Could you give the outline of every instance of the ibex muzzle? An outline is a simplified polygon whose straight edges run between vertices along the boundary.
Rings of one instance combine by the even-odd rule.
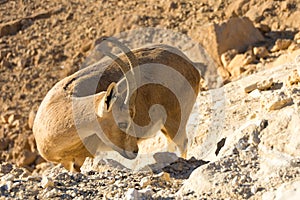
[[[50,90],[41,104],[35,119],[33,130],[39,152],[47,160],[61,163],[69,170],[82,165],[86,157],[91,157],[98,151],[115,150],[128,159],[134,159],[139,151],[138,142],[144,138],[150,137],[161,130],[169,140],[174,142],[185,157],[186,151],[187,139],[185,130],[186,124],[199,90],[201,76],[190,60],[181,51],[166,45],[157,45],[132,51],[113,38],[103,39],[115,43],[126,53],[117,57],[107,51],[103,53],[112,58],[115,62],[99,62],[81,70],[76,73],[61,80]]]

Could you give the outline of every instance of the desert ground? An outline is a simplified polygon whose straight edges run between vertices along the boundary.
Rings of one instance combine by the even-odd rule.
[[[147,1],[83,0],[65,1],[0,0],[0,199],[191,199],[297,199],[300,194],[300,127],[300,5],[298,0],[281,0],[260,1],[256,0],[218,1],[207,0],[175,1]],[[34,119],[39,106],[46,94],[58,81],[103,58],[97,56],[97,40],[103,36],[114,36],[133,50],[146,45],[161,43],[172,45],[184,52],[198,67],[204,79],[187,127],[189,142],[187,159],[178,158],[173,154],[164,153],[162,159],[156,158],[156,163],[125,167],[123,161],[99,156],[94,159],[88,158],[81,168],[81,172],[69,172],[59,164],[48,162],[41,157],[37,149],[32,130]],[[157,137],[141,145],[145,154],[165,145],[164,140]]]

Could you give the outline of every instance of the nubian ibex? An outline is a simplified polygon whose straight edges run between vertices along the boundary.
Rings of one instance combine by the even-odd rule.
[[[86,157],[92,157],[98,151],[115,150],[128,159],[135,159],[139,150],[138,145],[140,140],[152,136],[161,130],[170,142],[174,142],[184,158],[186,154],[187,138],[185,130],[187,121],[199,91],[201,77],[199,72],[191,61],[179,50],[171,46],[160,44],[131,51],[115,38],[103,37],[100,44],[106,41],[117,45],[124,53],[118,56],[106,51],[102,52],[114,61],[98,62],[80,70],[58,82],[48,93],[39,107],[33,126],[33,131],[39,151],[42,157],[49,161],[61,163],[69,170],[78,170],[83,163]]]

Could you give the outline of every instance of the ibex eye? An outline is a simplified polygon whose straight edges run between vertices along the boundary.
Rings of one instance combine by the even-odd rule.
[[[128,123],[124,122],[119,122],[121,123],[118,123],[119,128],[122,129],[126,129],[128,127]]]

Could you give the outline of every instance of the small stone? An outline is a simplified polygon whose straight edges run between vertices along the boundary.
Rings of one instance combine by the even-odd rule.
[[[238,54],[237,50],[233,49],[227,51],[221,55],[221,61],[224,67],[227,67],[232,60],[235,56],[236,55]]]
[[[268,56],[269,54],[269,53],[266,47],[264,46],[260,47],[254,47],[253,50],[254,55],[255,55],[259,58],[264,58]]]
[[[43,188],[52,187],[54,186],[54,183],[52,179],[46,176],[43,176],[41,181],[41,185]]]
[[[289,51],[294,51],[300,49],[300,44],[295,42],[292,42],[292,43],[288,48]]]
[[[253,51],[249,51],[245,53],[244,56],[243,66],[249,65],[249,64],[253,63],[256,59],[252,52]]]
[[[291,97],[285,96],[280,96],[276,98],[274,99],[276,100],[271,101],[267,106],[267,108],[269,111],[274,110],[278,110],[282,108],[287,105],[291,104],[293,101]]]
[[[143,177],[140,182],[140,186],[144,188],[144,187],[148,186],[151,182],[150,178],[148,177]]]
[[[1,123],[5,124],[8,123],[8,116],[1,115],[0,118],[1,119]]]
[[[13,169],[13,165],[8,163],[4,163],[0,165],[0,173],[6,174],[10,173]]]
[[[259,126],[258,124],[259,132],[266,128],[268,125],[268,120],[264,119],[260,119],[262,120],[259,120]]]
[[[1,66],[5,68],[10,68],[11,67],[11,63],[9,62],[5,59],[3,59],[1,63],[0,61],[0,69],[1,67]]]
[[[257,151],[256,147],[252,146],[250,146],[246,149],[245,154],[246,152],[246,157],[249,158],[253,159],[257,159],[258,154]],[[252,144],[256,145],[253,143],[252,143]]]
[[[12,189],[13,183],[12,181],[7,181],[4,186],[7,191],[10,191]]]
[[[36,114],[34,111],[35,110],[31,110],[28,117],[28,126],[31,130],[32,129],[34,121]]]
[[[91,27],[91,28],[87,30],[87,33],[94,37],[97,35],[97,29],[95,27]]]
[[[169,180],[170,182],[170,174],[165,172],[162,172],[158,174],[157,177],[158,177],[162,180],[164,180],[168,182]]]
[[[129,188],[125,195],[125,199],[128,200],[136,200],[140,199],[140,196],[138,190],[137,190],[134,188]]]
[[[7,148],[9,144],[9,142],[7,138],[0,138],[0,150],[2,150],[2,151],[7,149]]]
[[[293,167],[300,167],[300,158],[299,157],[295,157],[297,158],[293,158],[290,162],[290,165]]]
[[[165,152],[157,152],[159,153],[155,153],[153,156],[154,160],[155,158],[156,163],[171,163],[177,160],[178,158],[176,154],[175,153]]]
[[[91,49],[92,45],[92,43],[90,42],[85,44],[81,47],[81,51],[84,53],[85,53]]]
[[[44,195],[42,199],[54,199],[57,195],[59,192],[56,188],[53,188],[53,189],[49,191],[47,190],[46,189]],[[73,195],[72,197],[74,198],[76,196]],[[75,192],[70,193],[72,194]]]
[[[290,86],[296,84],[298,84],[300,81],[300,75],[299,70],[295,69],[289,77],[288,75],[288,81],[287,79],[286,84]]]
[[[258,116],[257,115],[256,113],[253,113],[247,116],[249,117],[246,117],[250,120],[254,119]]]
[[[287,39],[277,39],[275,43],[275,44],[271,50],[271,52],[277,52],[275,51],[285,50],[291,45],[292,41],[293,40]]]
[[[13,127],[17,127],[17,129],[20,125],[20,121],[18,120],[16,120],[12,122],[11,126]]]
[[[8,51],[4,49],[5,50],[0,50],[0,60],[4,59],[8,53]]]
[[[1,177],[1,182],[12,181],[16,178],[15,177],[13,174],[7,174]]]
[[[21,59],[18,59],[17,63],[17,67],[22,68],[24,68],[26,66],[27,60],[23,58],[19,58]]]
[[[149,187],[146,188],[138,191],[141,195],[143,198],[147,198],[152,197],[153,193],[154,194],[153,190]]]
[[[252,91],[257,89],[257,82],[253,83],[245,87],[244,90],[247,94],[248,93],[252,92]]]
[[[256,58],[255,57],[251,52],[248,52],[244,54],[237,54],[231,61],[226,68],[230,73],[233,77],[237,77],[244,71],[246,71],[242,68],[245,66],[252,63]]]
[[[231,185],[235,187],[238,186],[238,176],[235,176],[231,182]]]
[[[13,114],[9,116],[7,120],[7,123],[11,125],[13,122],[15,118],[15,114],[14,116]]]
[[[178,8],[178,3],[176,2],[171,2],[169,6],[169,11],[174,10]]]
[[[222,78],[225,82],[229,80],[230,76],[230,74],[226,68],[225,70],[225,68],[220,66],[220,67],[217,68],[217,72],[220,77],[222,77]]]
[[[271,29],[268,25],[264,24],[259,24],[259,26],[257,28],[263,33],[267,33],[271,31]]]
[[[256,194],[257,190],[258,190],[257,186],[253,185],[251,188],[251,192],[252,194]]]
[[[239,150],[245,150],[246,149],[248,145],[248,141],[247,141],[243,138],[239,139],[239,140],[236,145],[236,148]]]
[[[254,90],[253,91],[249,93],[249,97],[250,96],[255,99],[256,98],[260,98],[261,97],[261,93],[260,90],[256,89]]]
[[[251,132],[249,138],[249,143],[256,145],[258,145],[260,142],[260,137],[259,139],[258,134],[255,130],[254,132]]]
[[[37,153],[36,152],[32,152],[26,149],[24,149],[21,154],[18,160],[17,161],[18,166],[25,166],[30,165],[34,162],[37,157]]]
[[[299,31],[296,35],[295,33],[294,40],[298,43],[300,43],[300,33]]]
[[[269,89],[273,84],[274,82],[273,83],[273,78],[271,78],[267,80],[264,80],[260,82],[257,83],[257,88],[262,91],[265,90]]]
[[[240,183],[242,184],[246,182],[247,178],[245,175],[242,175],[240,178]]]

